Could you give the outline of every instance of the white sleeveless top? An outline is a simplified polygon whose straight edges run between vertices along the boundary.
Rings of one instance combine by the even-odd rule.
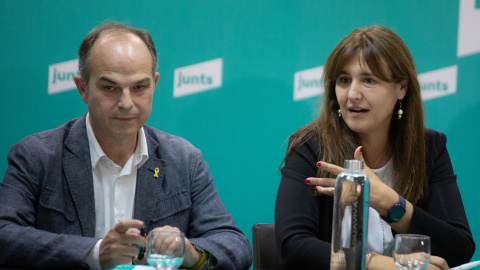
[[[367,238],[367,243],[366,250],[379,254],[386,255],[391,257],[392,255],[394,243],[394,239],[390,225],[382,219],[377,211],[371,207],[369,207],[368,227]],[[391,158],[387,164],[381,168],[377,169],[371,169],[381,181],[391,188],[393,185],[393,158]]]

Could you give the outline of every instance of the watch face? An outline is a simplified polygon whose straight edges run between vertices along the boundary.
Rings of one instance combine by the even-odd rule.
[[[396,204],[392,210],[391,211],[389,215],[390,217],[396,221],[400,220],[402,218],[406,211],[400,204]]]

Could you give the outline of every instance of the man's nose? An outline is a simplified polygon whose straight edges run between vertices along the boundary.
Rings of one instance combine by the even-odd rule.
[[[126,88],[127,89],[122,89],[122,91],[121,91],[118,103],[118,106],[122,108],[127,109],[131,108],[133,105],[132,95],[131,94],[130,89]]]

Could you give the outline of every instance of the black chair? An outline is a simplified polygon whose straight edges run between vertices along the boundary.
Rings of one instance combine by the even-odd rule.
[[[284,270],[281,264],[277,254],[275,234],[275,228],[274,224],[265,224],[259,223],[253,225],[252,229],[253,259],[253,269],[261,269]]]

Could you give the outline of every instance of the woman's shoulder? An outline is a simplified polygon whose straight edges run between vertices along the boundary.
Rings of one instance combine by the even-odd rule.
[[[294,147],[299,146],[305,144],[310,144],[317,145],[320,137],[318,132],[317,125],[313,123],[310,123],[300,128],[293,133],[289,136],[289,144]]]
[[[436,146],[446,145],[446,143],[447,139],[445,134],[441,132],[429,128],[425,128],[425,135],[427,147]]]
[[[427,162],[431,161],[432,160],[436,160],[441,154],[445,152],[446,148],[447,139],[445,134],[441,132],[432,129],[426,128],[425,129],[425,143]]]
[[[309,156],[313,156],[317,157],[319,150],[319,136],[318,131],[313,123],[310,123],[300,128],[289,136],[288,145],[288,149],[285,158],[289,157],[292,154],[299,154],[303,156],[307,155]]]
[[[427,137],[434,138],[438,138],[445,137],[447,136],[443,133],[439,131],[429,128],[425,128],[425,133]]]

